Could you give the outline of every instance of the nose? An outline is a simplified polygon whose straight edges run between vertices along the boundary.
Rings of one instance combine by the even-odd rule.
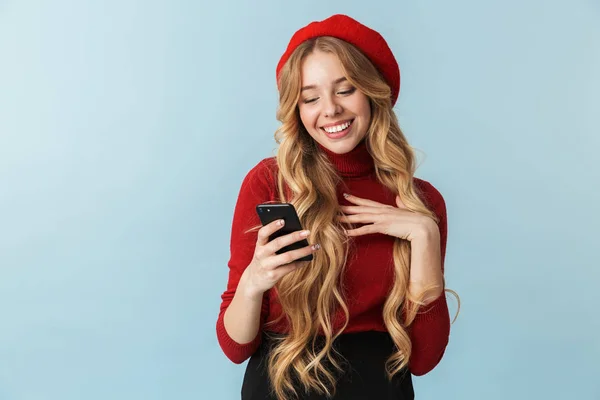
[[[335,97],[327,96],[326,97],[323,102],[324,106],[324,112],[327,117],[331,117],[339,114],[342,112],[342,108],[340,104],[337,103],[337,99]]]

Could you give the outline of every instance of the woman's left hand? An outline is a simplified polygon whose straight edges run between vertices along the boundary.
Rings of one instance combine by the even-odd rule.
[[[346,230],[347,236],[359,236],[367,234],[379,233],[388,235],[411,241],[433,233],[439,234],[439,230],[436,222],[429,216],[408,210],[402,202],[399,196],[396,197],[396,201],[397,207],[384,204],[350,195],[345,194],[345,198],[356,206],[341,206],[342,211],[347,215],[338,217],[341,222],[346,223],[359,223],[366,224],[358,228]]]

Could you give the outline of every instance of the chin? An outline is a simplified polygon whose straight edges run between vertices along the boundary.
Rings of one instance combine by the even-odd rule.
[[[323,146],[329,150],[337,154],[344,154],[349,152],[353,150],[360,141],[353,138],[348,138],[343,140],[337,141],[333,141],[327,138]]]

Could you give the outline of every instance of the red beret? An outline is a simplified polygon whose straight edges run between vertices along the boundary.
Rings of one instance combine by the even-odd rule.
[[[366,55],[383,76],[386,81],[391,88],[391,101],[393,106],[398,98],[400,83],[400,70],[394,55],[384,39],[379,33],[346,15],[336,14],[322,21],[314,21],[297,31],[292,37],[285,52],[279,61],[276,70],[276,76],[278,82],[281,69],[294,51],[301,43],[309,39],[321,36],[331,36],[345,41],[355,46]]]

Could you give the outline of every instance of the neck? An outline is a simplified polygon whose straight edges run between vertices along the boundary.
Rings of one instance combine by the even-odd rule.
[[[317,144],[342,177],[365,177],[371,175],[374,170],[374,161],[367,148],[366,141],[363,139],[355,148],[347,153],[339,154],[333,152],[318,143]]]

